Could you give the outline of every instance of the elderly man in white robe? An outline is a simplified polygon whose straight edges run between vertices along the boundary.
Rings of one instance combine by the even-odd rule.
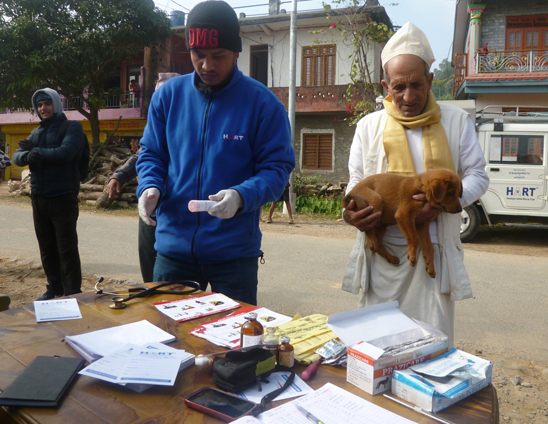
[[[408,21],[388,42],[382,52],[381,58],[385,79],[381,82],[388,95],[384,100],[384,109],[368,115],[358,122],[351,148],[349,162],[350,179],[347,193],[361,180],[371,175],[385,172],[403,175],[415,175],[431,169],[450,169],[461,177],[463,185],[462,206],[467,206],[486,192],[489,182],[485,167],[486,163],[471,120],[465,111],[455,106],[438,104],[431,90],[433,75],[429,70],[435,59],[427,38],[419,28]],[[421,194],[416,199],[426,201],[415,222],[430,222],[430,232],[435,251],[436,278],[432,278],[426,273],[424,259],[420,253],[415,268],[407,263],[407,243],[398,225],[388,226],[384,238],[384,243],[388,251],[400,258],[400,265],[394,265],[369,250],[364,232],[379,224],[380,213],[372,213],[371,207],[360,210],[352,200],[343,213],[344,220],[359,230],[343,280],[343,289],[359,295],[358,307],[398,300],[401,311],[409,316],[437,327],[447,335],[452,347],[454,336],[454,301],[472,297],[470,281],[463,262],[464,255],[460,237],[461,214],[449,214],[431,206]]]

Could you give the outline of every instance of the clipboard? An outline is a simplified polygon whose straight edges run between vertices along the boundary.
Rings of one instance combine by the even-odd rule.
[[[37,356],[25,369],[6,389],[0,396],[0,406],[41,407],[57,407],[65,394],[76,377],[78,372],[85,363],[85,359],[79,358]]]

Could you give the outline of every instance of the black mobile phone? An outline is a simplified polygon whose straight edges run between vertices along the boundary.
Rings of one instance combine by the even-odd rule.
[[[207,387],[199,390],[191,394],[184,401],[187,406],[201,412],[215,417],[226,422],[230,422],[243,416],[251,414],[254,409],[260,405],[237,396],[211,387]]]

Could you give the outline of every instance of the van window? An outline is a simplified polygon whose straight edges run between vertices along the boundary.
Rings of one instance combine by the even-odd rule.
[[[544,136],[540,135],[523,135],[497,134],[491,136],[489,162],[493,164],[512,163],[516,163],[543,166],[544,141]]]

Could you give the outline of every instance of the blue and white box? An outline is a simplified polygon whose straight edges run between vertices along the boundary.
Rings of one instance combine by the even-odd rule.
[[[403,370],[398,370],[393,373],[391,390],[393,394],[416,405],[426,411],[437,412],[461,400],[486,387],[491,383],[492,373],[492,363],[486,360],[453,348],[446,353],[435,358]]]

